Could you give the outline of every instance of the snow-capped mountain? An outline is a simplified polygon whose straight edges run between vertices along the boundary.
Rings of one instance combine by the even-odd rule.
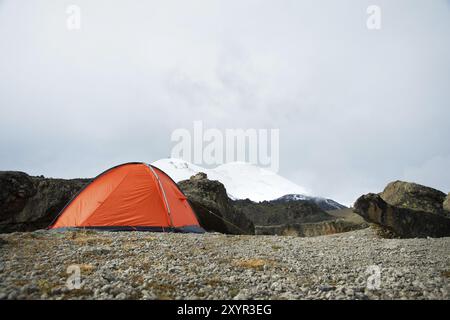
[[[331,210],[335,210],[347,208],[347,207],[331,199],[329,199],[321,197],[316,197],[300,194],[288,194],[272,201],[277,202],[286,202],[302,200],[311,201],[317,204],[321,209],[326,211]]]
[[[156,161],[151,164],[159,168],[165,172],[176,182],[188,179],[199,172],[205,172],[210,180],[217,180],[224,184],[229,197],[234,200],[245,199],[249,199],[255,202],[268,201],[275,201],[286,202],[300,200],[314,201],[322,210],[329,210],[342,209],[346,207],[330,199],[312,196],[306,189],[273,172],[245,162],[233,162],[221,165],[213,169],[209,169],[201,167],[180,159],[169,158]]]
[[[156,161],[152,164],[165,172],[176,182],[187,179],[199,172],[203,172],[207,174],[208,178],[212,180],[217,180],[224,184],[228,194],[233,199],[249,199],[256,202],[276,199],[288,194],[296,194],[307,195],[309,194],[306,189],[273,172],[245,162],[233,162],[221,165],[212,169],[203,168],[180,159],[169,158]]]

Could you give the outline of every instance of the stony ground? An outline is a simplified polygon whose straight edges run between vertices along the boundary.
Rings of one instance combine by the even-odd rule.
[[[310,238],[266,236],[231,236],[219,234],[174,234],[131,232],[114,233],[85,231],[41,231],[0,235],[0,299],[7,299],[261,299],[449,299],[450,255],[450,238],[430,239],[379,239],[371,228],[340,234]],[[81,274],[81,289],[69,289],[67,283],[75,284],[76,269],[67,268],[72,265],[78,266]]]

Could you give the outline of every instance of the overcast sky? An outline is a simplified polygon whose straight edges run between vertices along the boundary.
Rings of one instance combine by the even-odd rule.
[[[318,194],[350,205],[362,193],[381,191],[388,182],[398,179],[421,183],[450,192],[450,0],[397,1],[275,0],[104,1],[0,0],[0,170],[21,170],[30,174],[57,177],[91,177],[113,165],[128,161],[154,161],[168,156],[174,144],[170,140],[171,131],[178,128],[192,129],[194,120],[202,120],[206,128],[280,128],[280,174]],[[73,4],[81,7],[81,30],[68,30],[66,8]],[[381,8],[381,30],[369,30],[366,25],[368,6],[374,4]]]

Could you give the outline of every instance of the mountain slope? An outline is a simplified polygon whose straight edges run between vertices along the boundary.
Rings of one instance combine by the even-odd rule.
[[[272,201],[273,202],[281,202],[304,201],[308,201],[313,202],[319,207],[323,210],[327,211],[334,210],[338,210],[347,208],[347,207],[331,199],[329,199],[321,197],[315,197],[299,194],[288,194],[283,196]]]
[[[241,210],[254,224],[259,226],[278,225],[289,225],[297,223],[312,223],[331,220],[335,220],[335,217],[330,215],[313,202],[305,200],[300,200],[291,202],[271,201],[265,201],[257,203],[247,200],[237,200],[233,203],[236,208]]]

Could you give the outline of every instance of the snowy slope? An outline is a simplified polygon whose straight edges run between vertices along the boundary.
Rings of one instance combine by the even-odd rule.
[[[306,188],[301,187],[273,172],[244,162],[232,162],[217,167],[213,171],[219,176],[218,180],[221,181],[232,196],[237,199],[244,199],[248,198],[253,201],[271,200],[290,193],[307,194]]]
[[[217,180],[223,183],[230,197],[234,199],[249,199],[253,201],[273,200],[288,194],[308,194],[305,188],[301,187],[273,172],[245,162],[235,162],[224,164],[212,169],[208,169],[197,166],[183,160],[170,158],[171,159],[161,159],[151,164],[167,173],[171,178],[177,182],[188,179],[193,175],[199,172],[205,172],[210,180]]]
[[[190,163],[183,160],[172,158],[167,159],[163,159],[150,163],[154,166],[162,170],[166,173],[176,182],[188,179],[193,175],[199,172],[203,172],[208,174],[209,179],[209,170],[195,165]]]
[[[289,194],[276,199],[275,200],[275,201],[282,202],[286,202],[302,200],[311,201],[315,203],[322,209],[327,211],[328,210],[337,210],[346,208],[347,207],[331,199],[329,199],[321,197],[314,197],[306,195],[300,194]]]

